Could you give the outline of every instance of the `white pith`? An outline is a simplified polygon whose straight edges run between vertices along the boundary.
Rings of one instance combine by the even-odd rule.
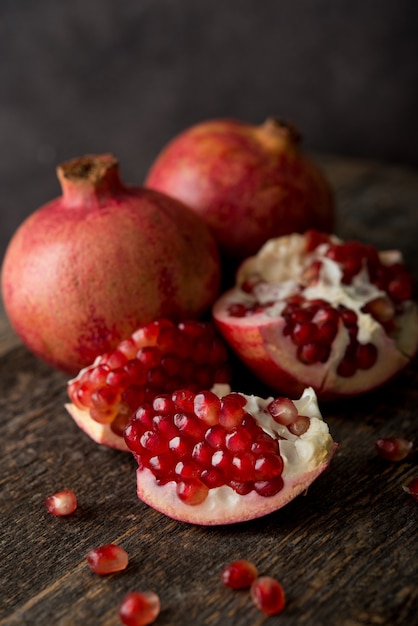
[[[284,464],[282,476],[284,487],[276,496],[267,497],[261,496],[254,491],[242,496],[227,485],[211,489],[203,503],[194,506],[183,503],[176,495],[176,483],[173,481],[159,486],[152,472],[147,468],[140,468],[137,472],[137,480],[138,496],[145,502],[170,517],[192,523],[209,525],[234,523],[262,516],[280,508],[305,490],[328,465],[336,446],[321,415],[314,390],[307,387],[299,400],[294,401],[300,415],[304,415],[310,418],[310,426],[302,436],[291,435],[287,427],[275,422],[266,408],[273,398],[263,399],[253,396],[246,396],[247,402],[245,409],[253,416],[264,431],[274,438],[279,438],[279,448]]]

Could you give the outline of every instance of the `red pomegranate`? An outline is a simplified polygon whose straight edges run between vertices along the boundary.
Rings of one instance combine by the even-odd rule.
[[[192,208],[207,222],[226,256],[235,259],[243,259],[255,253],[270,238],[314,228],[331,232],[334,222],[334,199],[329,184],[314,162],[301,151],[299,133],[291,126],[275,119],[268,119],[263,125],[257,126],[235,120],[222,119],[202,122],[186,130],[174,139],[164,148],[151,167],[145,182],[146,186],[162,191],[184,202]]]
[[[126,425],[133,412],[144,402],[152,402],[156,395],[179,388],[196,390],[230,382],[230,375],[226,347],[215,331],[212,324],[195,321],[186,321],[175,324],[168,320],[160,319],[139,328],[128,338],[119,343],[115,350],[99,356],[90,366],[83,368],[75,378],[68,383],[68,394],[71,401],[65,407],[79,427],[98,443],[124,451],[128,450],[123,436]]]
[[[322,400],[362,393],[381,385],[407,365],[417,351],[418,341],[418,321],[417,306],[412,300],[412,279],[403,265],[399,251],[378,252],[374,247],[354,241],[344,242],[336,237],[310,230],[305,235],[295,234],[269,240],[256,255],[244,261],[238,272],[236,286],[221,296],[213,308],[214,319],[222,335],[250,369],[274,390],[287,395],[296,395],[309,384]]]
[[[137,479],[137,490],[139,498],[157,510],[172,518],[191,523],[205,525],[229,524],[253,519],[275,511],[306,490],[328,465],[336,447],[319,410],[313,388],[306,389],[299,400],[292,401],[287,398],[263,399],[238,393],[223,393],[220,387],[220,397],[211,391],[195,392],[182,390],[156,397],[153,402],[141,406],[126,428],[125,441],[138,462]]]
[[[2,286],[5,308],[16,331],[31,350],[52,365],[72,373],[91,363],[97,355],[112,349],[139,326],[161,316],[178,320],[200,316],[210,307],[219,292],[220,268],[218,247],[203,220],[181,203],[163,194],[140,187],[125,186],[119,176],[118,162],[113,156],[105,154],[84,156],[63,164],[57,170],[64,194],[32,214],[17,230],[6,251],[2,275]]]

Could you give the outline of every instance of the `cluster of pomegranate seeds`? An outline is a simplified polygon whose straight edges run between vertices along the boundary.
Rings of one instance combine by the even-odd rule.
[[[98,575],[105,575],[114,573],[126,569],[129,559],[127,552],[119,546],[114,544],[107,544],[93,549],[88,552],[86,559],[91,570]]]
[[[285,594],[282,586],[275,578],[268,576],[261,576],[252,583],[250,590],[251,598],[258,609],[266,615],[274,615],[280,613],[283,609],[285,605]]]
[[[78,377],[69,382],[68,393],[71,400],[78,408],[88,410],[91,417],[96,421],[103,424],[110,424],[115,433],[121,435],[132,412],[145,402],[150,401],[158,394],[184,388],[195,390],[212,387],[216,383],[229,383],[230,376],[226,348],[211,324],[194,321],[185,321],[176,325],[170,321],[161,319],[140,328],[129,338],[121,342],[115,351],[103,355],[91,366],[81,371]]]
[[[127,626],[145,626],[154,622],[157,618],[160,612],[160,600],[158,595],[151,591],[134,591],[127,594],[122,601],[119,607],[119,616],[121,623]]]
[[[49,512],[54,515],[59,516],[66,516],[72,514],[76,510],[77,506],[77,498],[75,494],[72,490],[63,490],[49,496],[45,500],[45,504]]]
[[[413,446],[413,442],[401,437],[394,437],[392,438],[380,438],[375,441],[375,447],[378,454],[383,458],[389,461],[398,462],[404,460],[411,453]]]
[[[337,371],[340,376],[347,377],[354,375],[358,369],[365,370],[370,369],[375,363],[378,357],[376,346],[372,343],[362,344],[357,340],[358,328],[358,318],[356,313],[342,304],[335,308],[324,300],[307,300],[301,297],[291,297],[282,313],[285,323],[283,331],[284,335],[288,335],[297,349],[297,358],[306,365],[310,365],[320,362],[324,363],[328,360],[333,342],[339,329],[340,324],[344,325],[350,337],[350,341],[338,366]]]
[[[175,481],[178,498],[189,505],[199,504],[205,500],[210,489],[227,485],[241,495],[254,491],[266,497],[276,495],[283,487],[282,473],[283,461],[279,451],[279,442],[264,431],[245,409],[247,400],[242,394],[230,393],[221,398],[210,391],[194,392],[182,389],[173,393],[157,396],[151,404],[143,404],[137,411],[125,430],[125,440],[128,447],[134,454],[139,466],[150,469],[159,484]]]
[[[221,571],[221,579],[224,585],[233,589],[248,589],[257,577],[258,573],[256,566],[250,561],[244,559],[240,559],[231,562]]]
[[[417,500],[418,500],[418,477],[414,477],[408,484],[404,485],[403,486],[403,490]]]

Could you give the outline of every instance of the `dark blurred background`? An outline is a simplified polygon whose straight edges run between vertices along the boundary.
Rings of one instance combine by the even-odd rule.
[[[150,164],[165,143],[188,125],[214,117],[234,117],[257,124],[272,114],[292,120],[303,133],[306,151],[382,160],[418,167],[418,3],[414,0],[70,0],[0,0],[0,259],[15,228],[32,210],[60,193],[54,170],[59,162],[90,152],[112,152],[120,159],[122,175],[126,182],[141,183]]]

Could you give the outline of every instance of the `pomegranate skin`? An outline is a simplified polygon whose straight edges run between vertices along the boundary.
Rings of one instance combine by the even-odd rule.
[[[2,267],[2,289],[5,308],[12,325],[25,344],[38,356],[53,366],[73,374],[92,362],[96,356],[112,349],[139,326],[162,316],[176,321],[185,318],[198,318],[210,307],[219,291],[220,279],[220,264],[217,244],[203,221],[181,203],[161,193],[140,187],[125,186],[119,176],[118,162],[111,154],[86,156],[64,163],[56,169],[64,194],[36,211],[19,227],[9,244]]]
[[[299,133],[290,125],[269,117],[262,125],[257,126],[231,119],[210,120],[191,127],[173,139],[160,153],[150,169],[145,182],[146,186],[166,193],[184,202],[200,215],[209,225],[226,257],[241,260],[257,252],[261,245],[270,238],[313,228],[331,232],[334,226],[335,214],[334,198],[329,183],[313,161],[301,151]]]

